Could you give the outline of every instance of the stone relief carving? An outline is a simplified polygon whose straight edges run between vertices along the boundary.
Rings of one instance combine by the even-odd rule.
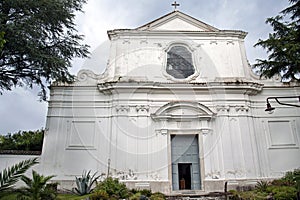
[[[131,170],[130,168],[128,172],[120,171],[116,171],[112,174],[109,174],[114,178],[116,178],[120,180],[137,180],[138,178],[136,174],[135,174],[133,170]]]
[[[115,110],[116,108],[116,112],[129,112],[130,111],[130,107],[127,105],[120,105],[116,106]]]
[[[230,44],[234,45],[234,41],[230,40],[228,40],[226,44],[229,45]]]
[[[77,75],[77,80],[80,82],[84,82],[88,80],[89,79],[91,79],[96,81],[103,78],[104,76],[103,74],[97,75],[99,74],[95,74],[93,71],[89,70],[80,70]]]
[[[229,112],[230,111],[230,107],[229,106],[221,105],[217,105],[216,109],[218,113],[219,112],[221,111],[222,112]]]
[[[136,111],[139,112],[149,112],[149,107],[150,109],[149,105],[137,105],[136,107]]]
[[[161,180],[161,179],[160,175],[156,172],[155,172],[151,174],[150,173],[150,177],[154,180]]]
[[[249,111],[249,107],[248,106],[240,105],[217,105],[216,108],[217,112],[228,112],[232,111],[239,112],[247,112]]]
[[[235,111],[237,112],[241,111],[242,112],[248,112],[249,110],[249,108],[244,106],[235,106]]]

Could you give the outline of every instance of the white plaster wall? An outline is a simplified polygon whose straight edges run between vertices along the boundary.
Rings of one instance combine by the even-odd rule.
[[[265,88],[261,93],[251,96],[245,94],[246,89],[236,88],[243,87],[242,83],[231,89],[200,88],[184,84],[179,87],[175,84],[163,84],[158,87],[149,83],[130,83],[123,82],[111,84],[120,85],[109,95],[101,93],[97,87],[86,86],[68,87],[53,87],[49,108],[44,147],[42,157],[42,169],[44,174],[55,174],[57,180],[74,180],[74,176],[80,175],[84,169],[107,174],[108,168],[113,176],[128,181],[156,181],[171,184],[169,164],[170,160],[169,137],[158,132],[164,125],[153,121],[150,115],[154,113],[161,107],[172,101],[179,101],[198,102],[212,110],[216,115],[208,124],[192,122],[189,126],[194,128],[209,127],[209,132],[203,134],[199,137],[202,176],[202,181],[232,181],[247,180],[250,184],[261,178],[272,178],[282,176],[285,172],[299,167],[299,126],[300,120],[299,109],[281,106],[277,107],[274,114],[270,115],[264,112],[266,97],[281,93],[285,95],[292,95],[300,90],[285,87]],[[270,128],[266,124],[273,121],[284,122],[284,126],[291,124],[287,140],[276,133],[273,134],[278,144],[283,139],[284,144],[278,148],[270,148]],[[178,128],[178,122],[168,122],[169,128]],[[192,134],[199,133],[196,131],[188,131]],[[168,191],[164,186],[163,191]],[[221,182],[221,190],[223,186]]]
[[[180,37],[146,37],[134,38],[124,36],[116,40],[113,40],[107,72],[108,80],[126,80],[161,81],[168,81],[168,77],[164,76],[164,74],[166,63],[166,49],[172,44],[183,43],[193,49],[194,65],[199,73],[196,78],[197,81],[211,81],[218,78],[249,79],[249,71],[251,70],[247,63],[247,60],[244,53],[244,44],[242,39],[235,38],[209,37],[193,37],[181,35]]]

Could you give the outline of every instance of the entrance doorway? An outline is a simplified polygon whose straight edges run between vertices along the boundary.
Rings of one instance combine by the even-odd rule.
[[[179,183],[179,190],[190,190],[191,188],[191,168],[192,164],[190,163],[178,163],[178,167]]]
[[[200,171],[199,150],[198,139],[198,135],[171,135],[171,149],[172,171],[172,186],[173,190],[201,190]]]

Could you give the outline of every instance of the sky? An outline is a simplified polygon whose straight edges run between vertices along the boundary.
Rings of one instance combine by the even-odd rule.
[[[76,19],[76,23],[79,33],[85,35],[84,43],[90,44],[91,59],[74,59],[71,71],[74,75],[81,69],[90,69],[97,73],[101,73],[104,69],[107,61],[109,45],[107,34],[107,30],[127,28],[136,28],[156,19],[174,10],[171,4],[175,1],[169,0],[89,0],[83,7],[84,13],[78,13]],[[217,28],[223,30],[242,30],[248,32],[245,42],[247,56],[250,64],[254,64],[256,59],[266,57],[266,52],[260,48],[254,48],[253,45],[260,39],[266,39],[272,30],[270,26],[265,23],[266,18],[275,16],[282,10],[288,6],[288,0],[176,0],[180,4],[178,10],[193,17]],[[36,130],[45,127],[47,112],[47,102],[40,102],[38,95],[39,88],[16,88],[11,91],[5,91],[0,97],[0,134],[14,133],[20,130]]]

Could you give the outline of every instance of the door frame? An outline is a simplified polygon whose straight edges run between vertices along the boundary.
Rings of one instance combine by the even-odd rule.
[[[168,138],[168,173],[169,185],[171,193],[180,193],[183,191],[188,191],[186,190],[174,190],[173,187],[172,165],[172,159],[171,140],[171,136],[174,135],[193,135],[198,136],[199,162],[200,168],[199,166],[200,173],[200,190],[187,190],[190,191],[203,191],[205,190],[204,186],[204,182],[205,174],[204,164],[203,143],[203,136],[202,131],[193,131],[179,130],[173,131],[175,130],[168,130],[168,133],[170,134],[167,134]]]

